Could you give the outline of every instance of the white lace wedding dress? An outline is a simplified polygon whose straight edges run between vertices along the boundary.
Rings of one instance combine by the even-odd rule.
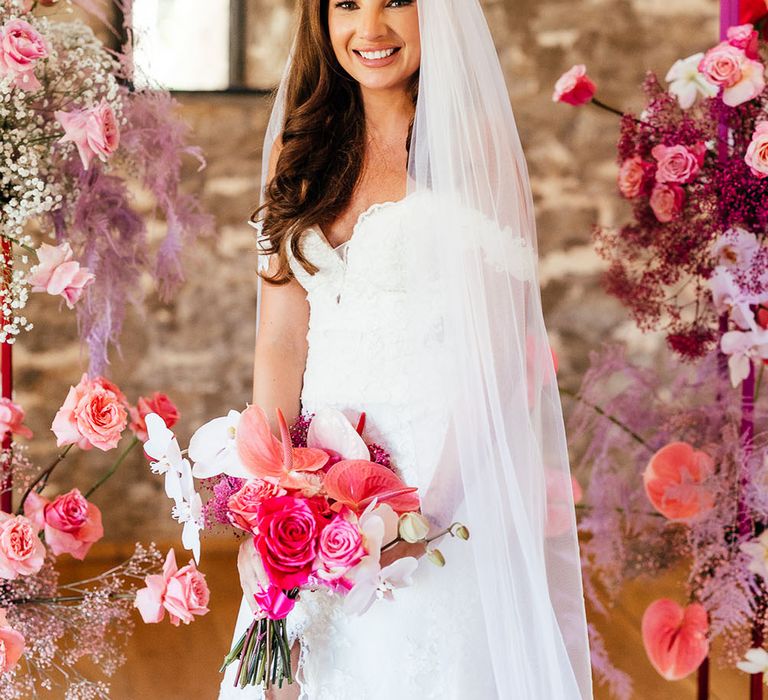
[[[318,228],[309,228],[302,242],[304,253],[320,270],[311,276],[293,259],[291,269],[306,291],[311,310],[308,335],[309,346],[301,400],[305,413],[328,405],[340,409],[355,423],[363,410],[367,416],[364,438],[387,448],[405,481],[423,492],[432,479],[446,427],[444,407],[437,405],[428,389],[431,379],[423,376],[415,389],[411,369],[424,364],[417,354],[434,352],[434,363],[440,364],[432,329],[426,327],[421,338],[405,325],[404,277],[420,226],[434,225],[434,204],[422,192],[398,201],[375,204],[360,215],[349,242],[334,250]],[[445,537],[438,544],[447,561],[443,569],[421,557],[412,586],[395,591],[395,600],[378,600],[360,617],[346,616],[337,599],[322,591],[305,592],[289,616],[288,633],[302,643],[297,679],[302,700],[490,700],[498,698],[485,637],[483,615],[473,583],[472,542]],[[220,700],[264,698],[260,687],[233,688],[236,663],[229,667],[222,682]],[[413,433],[434,437],[433,459],[417,454],[412,438]],[[233,638],[238,639],[252,619],[249,607],[243,602]],[[454,517],[472,527],[461,506]],[[417,261],[428,272],[430,260]]]

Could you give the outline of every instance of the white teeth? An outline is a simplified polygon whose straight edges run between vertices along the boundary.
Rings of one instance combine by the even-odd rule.
[[[372,60],[381,59],[391,56],[395,52],[395,48],[385,50],[370,52],[359,51],[361,56],[368,60]]]

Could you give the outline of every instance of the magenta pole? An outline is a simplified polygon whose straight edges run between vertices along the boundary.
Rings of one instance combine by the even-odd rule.
[[[0,392],[3,398],[11,399],[13,386],[12,367],[12,345],[4,342],[0,348]],[[12,513],[12,483],[11,464],[9,459],[7,465],[2,474],[2,480],[0,484],[0,510],[8,513]],[[12,266],[12,245],[10,241],[4,238],[2,239],[3,285],[6,284],[6,275]],[[9,432],[2,437],[2,449],[7,450],[11,448],[13,435]]]

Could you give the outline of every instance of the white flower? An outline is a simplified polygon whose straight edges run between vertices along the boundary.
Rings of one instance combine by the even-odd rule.
[[[193,435],[190,441],[188,453],[194,465],[193,476],[199,479],[215,477],[221,474],[243,478],[253,478],[252,474],[245,469],[238,455],[235,440],[240,419],[240,412],[231,409],[227,416],[216,418],[200,427]]]
[[[698,53],[685,59],[677,60],[669,70],[665,79],[670,83],[669,92],[677,98],[682,109],[688,109],[694,104],[699,94],[705,97],[716,97],[719,88],[708,81],[698,70],[698,66],[704,54]]]
[[[711,253],[717,260],[718,264],[728,268],[745,268],[750,264],[754,255],[761,247],[755,234],[740,227],[732,227],[719,236],[711,248]]]
[[[738,669],[750,674],[764,673],[768,672],[768,651],[762,648],[752,648],[746,652],[744,661],[740,661],[736,665]]]
[[[721,349],[724,354],[729,355],[728,363],[731,382],[735,389],[749,374],[753,358],[768,359],[768,330],[760,329],[753,331],[730,331],[724,334],[721,339]]]
[[[321,408],[316,412],[309,425],[307,435],[307,447],[316,447],[337,452],[343,459],[350,460],[356,459],[370,460],[370,453],[365,442],[342,412],[332,408]]]
[[[764,531],[758,538],[740,545],[740,550],[749,555],[751,559],[748,569],[752,572],[768,580],[768,531]]]
[[[144,444],[144,450],[148,456],[154,460],[150,462],[150,468],[153,473],[160,475],[165,475],[165,491],[168,498],[176,498],[180,496],[180,481],[183,459],[179,445],[172,431],[168,429],[162,417],[155,413],[151,413],[146,416],[145,421],[147,428],[148,439]]]
[[[182,543],[185,548],[192,551],[196,562],[199,563],[200,551],[200,539],[199,534],[202,529],[202,499],[194,488],[191,465],[185,458],[182,462],[182,469],[179,483],[180,489],[179,497],[174,499],[176,503],[172,509],[172,517],[183,525],[182,536]]]

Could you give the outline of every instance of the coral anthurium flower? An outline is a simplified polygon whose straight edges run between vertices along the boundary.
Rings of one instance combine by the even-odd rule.
[[[376,463],[365,460],[342,460],[331,467],[326,474],[324,484],[327,495],[336,502],[330,507],[337,512],[345,505],[358,515],[375,499],[380,503],[386,503],[398,514],[419,509],[420,503],[416,487],[407,487],[392,470]]]
[[[663,515],[671,520],[686,521],[705,513],[712,508],[714,501],[712,492],[702,484],[713,472],[713,461],[710,456],[703,452],[695,450],[691,445],[683,442],[675,442],[667,445],[654,454],[644,472],[643,479],[647,496],[655,508]]]
[[[687,676],[698,668],[709,652],[707,612],[701,604],[694,603],[684,608],[675,601],[668,599],[658,599],[645,610],[642,621],[642,636],[645,649],[650,661],[659,674],[667,680],[679,680]]]
[[[322,468],[330,458],[325,451],[315,448],[297,448],[292,446],[289,430],[283,413],[277,408],[278,423],[281,435],[281,440],[276,439],[272,434],[265,412],[259,406],[251,405],[241,415],[236,438],[237,452],[244,466],[252,475],[278,484],[287,488],[303,488],[304,482],[301,472],[313,472]]]

